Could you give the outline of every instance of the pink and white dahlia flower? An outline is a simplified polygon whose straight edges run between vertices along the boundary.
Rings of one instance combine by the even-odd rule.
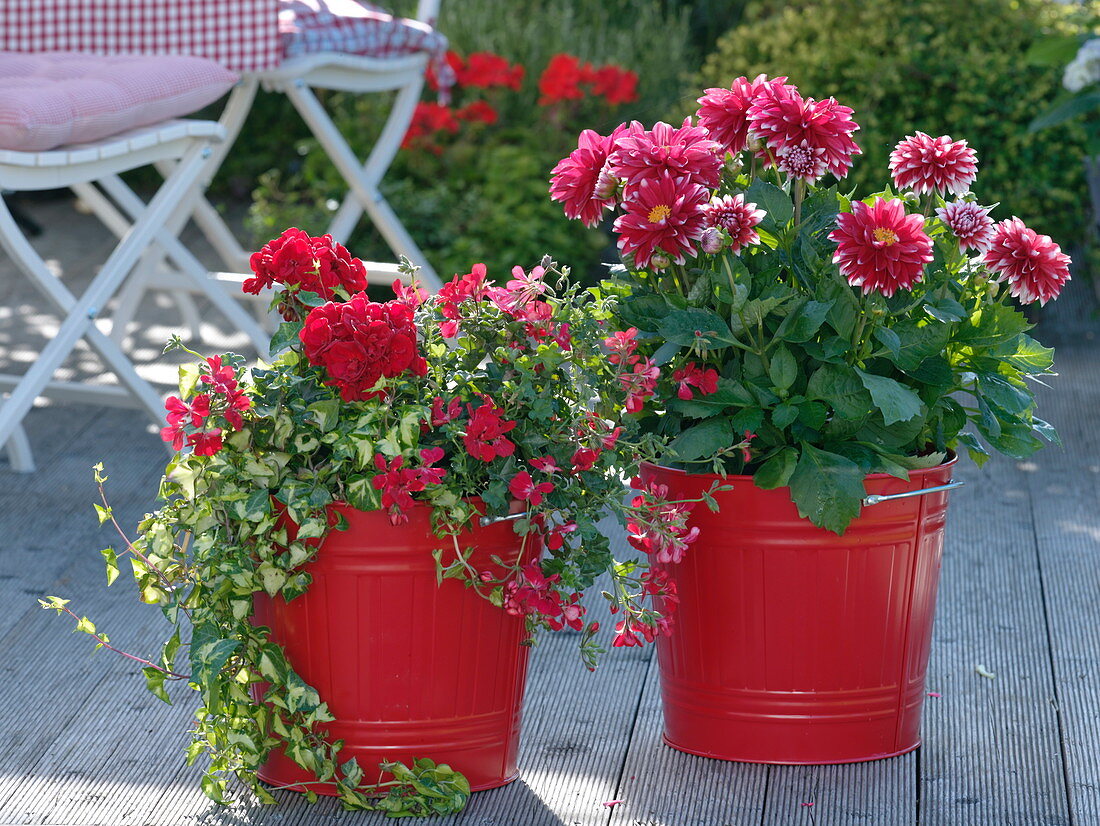
[[[652,130],[647,130],[637,121],[632,122],[617,138],[610,165],[614,174],[626,181],[624,196],[628,201],[642,180],[655,177],[666,169],[671,175],[714,189],[719,185],[723,161],[719,144],[709,138],[705,129],[692,125],[688,117],[678,129],[662,122],[655,124]]]
[[[1020,219],[1013,217],[995,225],[991,242],[983,257],[983,263],[998,276],[995,281],[1009,283],[1011,295],[1028,304],[1038,299],[1042,305],[1058,296],[1063,286],[1070,279],[1069,266],[1071,260],[1049,236],[1041,235],[1026,227]]]
[[[618,236],[618,247],[622,253],[632,255],[636,266],[643,267],[660,264],[661,251],[672,261],[683,264],[686,255],[695,255],[695,243],[701,236],[706,226],[703,207],[709,196],[708,189],[686,177],[675,177],[665,169],[656,176],[642,179],[635,189],[634,197],[624,203],[625,213],[615,220],[614,229]]]
[[[828,237],[839,245],[833,259],[852,286],[861,286],[864,294],[875,290],[890,298],[898,288],[908,289],[921,280],[925,264],[933,259],[932,241],[924,231],[922,215],[917,214],[905,215],[903,202],[896,199],[887,200],[879,198],[870,206],[860,201],[852,202],[852,212],[837,215],[837,228]]]
[[[792,177],[814,182],[823,176],[827,170],[824,148],[811,146],[805,138],[800,144],[789,144],[776,151],[777,168]]]
[[[708,131],[710,138],[722,145],[726,151],[737,154],[746,148],[748,137],[748,109],[763,87],[772,84],[783,85],[788,78],[780,77],[770,80],[764,74],[760,74],[751,82],[745,77],[740,77],[733,81],[729,89],[717,88],[708,88],[697,101],[700,105],[697,115],[699,125]]]
[[[943,194],[949,191],[957,196],[966,193],[976,178],[977,170],[977,160],[975,151],[967,145],[966,140],[954,141],[947,135],[934,138],[919,131],[897,144],[890,157],[889,168],[898,189],[908,189],[919,195],[934,191]]]
[[[741,249],[747,246],[758,244],[760,240],[758,232],[754,229],[766,215],[766,211],[758,209],[756,203],[746,203],[742,193],[733,196],[727,195],[719,197],[715,196],[703,208],[707,226],[723,229],[731,239],[730,250],[739,254]]]
[[[993,234],[994,223],[988,214],[993,207],[983,207],[976,203],[963,201],[956,201],[936,210],[936,214],[950,229],[959,241],[961,250],[985,250],[988,246]]]
[[[800,168],[805,168],[805,152],[821,149],[826,169],[838,178],[845,177],[852,165],[852,157],[862,152],[851,136],[859,127],[851,118],[852,110],[831,98],[819,102],[811,98],[803,98],[794,86],[777,84],[765,84],[748,109],[749,134],[762,140],[773,157],[789,147],[796,147],[802,150],[799,154]],[[768,153],[762,150],[757,156],[767,158]]]
[[[550,189],[551,198],[562,203],[566,216],[572,219],[579,219],[588,227],[597,225],[604,210],[614,205],[614,192],[609,197],[606,191],[596,192],[602,170],[619,132],[618,128],[611,136],[602,136],[592,130],[582,130],[578,140],[578,147],[553,168]]]

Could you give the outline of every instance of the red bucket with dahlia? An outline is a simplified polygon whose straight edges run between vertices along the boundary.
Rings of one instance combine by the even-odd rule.
[[[1011,216],[998,222],[972,192],[980,160],[967,141],[915,132],[894,147],[881,191],[854,195],[841,185],[860,152],[855,112],[836,100],[807,98],[786,78],[760,76],[705,90],[695,116],[678,125],[626,123],[604,136],[588,130],[553,171],[549,193],[572,219],[610,223],[622,260],[600,290],[619,299],[612,357],[630,365],[627,406],[641,430],[663,438],[666,448],[635,484],[682,502],[722,482],[732,488],[715,494],[720,513],[678,511],[681,536],[671,554],[658,518],[634,521],[631,538],[672,585],[681,609],[669,635],[659,641],[667,743],[678,749],[724,759],[785,763],[851,762],[889,756],[916,748],[947,503],[956,455],[966,451],[980,466],[992,451],[1023,458],[1058,436],[1037,414],[1030,378],[1052,374],[1053,351],[1036,342],[1018,305],[1053,300],[1070,277],[1070,261],[1055,242]]]

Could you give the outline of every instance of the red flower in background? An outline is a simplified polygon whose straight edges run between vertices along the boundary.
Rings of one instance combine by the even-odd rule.
[[[548,105],[567,100],[576,100],[584,98],[584,94],[580,87],[582,83],[590,82],[593,72],[590,64],[582,64],[576,56],[562,53],[553,56],[539,79],[538,86],[540,93],[539,105]]]
[[[595,70],[593,76],[592,94],[599,96],[603,96],[611,106],[637,101],[638,97],[637,91],[638,77],[636,73],[611,64],[607,64]]]
[[[393,378],[407,371],[421,376],[427,373],[427,363],[417,350],[415,326],[412,311],[406,304],[397,301],[381,304],[372,302],[363,294],[358,294],[346,303],[329,303],[311,310],[299,335],[309,362],[324,369],[327,374],[325,384],[337,387],[344,401],[369,400],[385,394],[373,389],[382,377]]]
[[[440,132],[445,132],[453,134],[459,132],[459,122],[454,111],[450,108],[441,104],[432,102],[421,102],[416,105],[410,125],[402,141],[402,147],[407,148],[419,139],[434,135]]]
[[[464,68],[464,61],[455,51],[447,50],[445,57],[446,62],[457,79],[459,77]],[[426,74],[426,80],[429,87],[437,92],[440,88],[439,79],[435,71],[433,64],[430,62]]]
[[[499,114],[495,108],[485,101],[474,101],[466,106],[456,110],[454,113],[457,119],[469,122],[479,122],[491,125],[497,122],[499,118]]]
[[[519,91],[526,70],[521,64],[510,65],[507,60],[499,55],[487,51],[471,53],[467,58],[465,67],[456,70],[459,85],[474,88],[484,88],[504,87]]]

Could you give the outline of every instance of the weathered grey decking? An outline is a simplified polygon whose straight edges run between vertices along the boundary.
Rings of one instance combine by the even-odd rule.
[[[739,826],[746,824],[829,826],[1100,824],[1100,396],[1100,343],[1090,337],[1100,327],[1078,311],[1047,327],[1047,338],[1059,339],[1058,376],[1042,397],[1042,414],[1060,428],[1067,447],[1049,449],[1027,463],[995,459],[982,472],[963,462],[958,474],[969,484],[953,494],[928,690],[942,695],[926,701],[923,747],[915,753],[887,761],[840,767],[770,767],[725,763],[681,754],[661,745],[656,667],[648,649],[611,653],[596,674],[586,674],[575,657],[575,637],[548,635],[535,652],[527,696],[520,780],[503,789],[478,794],[453,824]],[[185,691],[172,708],[146,695],[135,667],[105,651],[92,656],[87,636],[70,634],[72,624],[38,608],[42,594],[64,595],[126,649],[149,648],[164,630],[158,613],[136,603],[125,581],[106,590],[98,550],[113,540],[93,514],[92,463],[106,461],[114,508],[131,524],[149,505],[166,454],[137,412],[60,405],[35,410],[27,423],[41,469],[32,476],[15,475],[0,459],[0,824],[305,824],[382,822],[376,815],[343,812],[329,801],[313,806],[290,794],[279,807],[217,807],[206,801],[181,757],[191,705]],[[10,370],[32,338],[13,317],[30,318],[38,331],[49,331],[49,315],[28,315],[40,303],[22,290],[6,260],[0,260],[0,370]],[[1092,299],[1088,289],[1074,289],[1065,308],[1080,310]],[[151,358],[156,344],[145,337],[139,342]],[[996,676],[991,680],[975,672],[979,664]]]

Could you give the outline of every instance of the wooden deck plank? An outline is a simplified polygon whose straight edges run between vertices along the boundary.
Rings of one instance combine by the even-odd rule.
[[[1058,352],[1058,368],[1061,375],[1044,395],[1043,415],[1056,424],[1067,448],[1050,448],[1021,465],[1031,497],[1044,602],[1052,644],[1051,651],[1058,709],[1061,720],[1071,814],[1076,825],[1100,824],[1100,599],[1100,435],[1097,430],[1100,401],[1100,374],[1093,349],[1076,347]]]
[[[1069,824],[1045,621],[1042,612],[1030,500],[1026,483],[1012,461],[997,456],[982,470],[962,461],[955,475],[966,480],[967,486],[952,493],[928,688],[942,695],[926,702],[921,757],[921,823],[930,826],[986,826],[990,824]],[[978,674],[978,665],[996,676],[991,680]]]
[[[912,753],[891,759],[854,764],[821,766],[770,766],[762,826],[790,826],[795,823],[810,826],[913,826],[917,823],[917,753]]]
[[[763,809],[768,766],[731,763],[678,752],[661,741],[662,721],[658,668],[654,656],[642,697],[637,720],[622,773],[623,780],[614,797],[623,801],[612,809],[608,826],[739,826],[758,823]]]

